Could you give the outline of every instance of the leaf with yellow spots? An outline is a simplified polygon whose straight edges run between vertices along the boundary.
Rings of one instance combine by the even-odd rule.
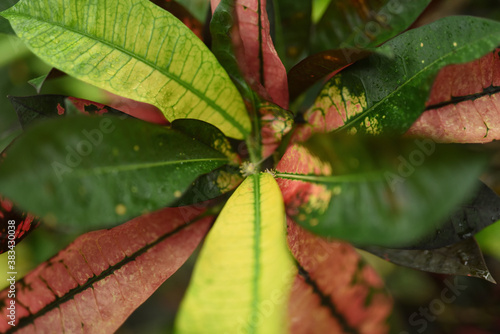
[[[104,115],[99,117],[84,116],[60,117],[35,124],[6,150],[6,157],[0,165],[0,192],[24,209],[54,224],[70,225],[75,229],[84,230],[116,224],[125,220],[166,206],[174,202],[191,184],[196,178],[228,163],[227,156],[177,130],[129,118],[116,117]]]
[[[180,118],[190,118],[201,119],[217,126],[228,136],[240,139],[246,138],[250,131],[250,121],[241,97],[225,71],[207,47],[181,22],[171,14],[146,0],[49,0],[42,6],[38,0],[22,0],[13,7],[1,13],[7,18],[21,40],[39,57],[63,71],[81,80],[122,96],[157,106],[169,121]]]
[[[316,134],[306,143],[308,150],[296,144],[288,149],[278,166],[276,173],[287,207],[287,212],[295,221],[316,234],[347,240],[360,245],[402,246],[411,244],[442,225],[451,211],[464,201],[477,184],[476,180],[485,164],[485,157],[457,146],[437,145],[428,140],[405,140],[390,138],[325,134]]]
[[[237,189],[225,205],[205,241],[195,267],[191,282],[180,309],[176,323],[177,333],[287,333],[286,313],[291,285],[297,270],[286,244],[286,233],[284,207],[280,191],[273,177],[267,173],[250,175]]]
[[[0,332],[11,333],[18,330],[28,333],[76,333],[82,331],[96,333],[114,333],[134,310],[138,307],[168,278],[186,261],[210,228],[214,217],[197,218],[203,210],[191,207],[165,209],[134,219],[113,229],[90,232],[79,237],[72,244],[16,282],[16,312],[15,327],[8,324],[9,318],[4,316],[0,318]],[[7,315],[11,300],[8,288],[0,292],[0,312]]]
[[[395,56],[391,57],[376,53],[354,64],[335,76],[326,84],[313,105],[304,116],[312,130],[321,132],[347,130],[352,133],[366,133],[371,134],[392,133],[403,134],[425,109],[425,102],[431,89],[433,79],[440,69],[446,65],[471,61],[487,53],[500,44],[500,22],[470,17],[447,17],[431,24],[406,32],[391,40],[384,45]]]

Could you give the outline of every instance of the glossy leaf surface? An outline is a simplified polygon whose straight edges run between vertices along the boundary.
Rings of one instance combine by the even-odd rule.
[[[296,269],[286,243],[286,232],[283,202],[278,186],[270,174],[251,175],[240,185],[225,205],[206,239],[195,267],[193,275],[176,322],[177,333],[199,333],[203,332],[224,333],[240,332],[251,333],[287,333],[286,314],[289,292]]]
[[[498,48],[480,59],[465,64],[451,65],[442,69],[437,76],[426,104],[426,110],[411,127],[406,133],[410,136],[421,136],[430,138],[437,142],[482,143],[500,139],[500,94],[500,50]]]
[[[213,218],[207,217],[200,220],[193,220],[201,213],[199,209],[185,207],[176,209],[165,209],[135,219],[113,229],[90,232],[79,237],[68,247],[46,262],[41,264],[16,284],[16,327],[9,326],[7,317],[10,300],[7,289],[0,292],[0,311],[3,315],[0,320],[0,331],[7,334],[16,331],[27,333],[77,333],[82,331],[92,333],[114,333],[134,310],[140,305],[169,277],[185,262],[208,231]]]
[[[84,81],[122,96],[153,104],[162,110],[169,121],[179,118],[196,118],[215,124],[228,136],[241,139],[250,132],[250,122],[240,96],[226,73],[209,50],[185,25],[170,14],[146,0],[105,1],[97,0],[50,0],[41,8],[37,0],[23,0],[1,14],[9,20],[17,34],[36,55],[61,70]]]
[[[425,271],[443,274],[469,276],[480,278],[496,284],[484,261],[481,251],[473,237],[444,247],[430,250],[411,250],[389,249],[377,247],[368,247],[364,249],[384,259],[396,264],[420,270]]]
[[[290,219],[288,219],[288,242],[291,250],[297,261],[300,268],[293,287],[289,308],[289,314],[291,321],[291,334],[349,333],[370,334],[378,334],[387,333],[388,329],[387,320],[392,310],[392,301],[385,290],[382,281],[373,268],[365,264],[351,245],[338,241],[328,241],[323,238],[315,236],[303,229]]]
[[[138,215],[164,207],[180,196],[197,177],[227,163],[227,157],[205,145],[177,131],[138,120],[107,116],[97,117],[78,116],[59,118],[34,125],[31,129],[13,143],[7,151],[7,155],[0,167],[0,191],[23,208],[38,215],[47,223],[65,224],[87,230],[93,227],[108,226]]]
[[[280,182],[288,208],[287,212],[302,226],[317,234],[344,239],[362,245],[405,246],[439,227],[452,210],[466,198],[476,185],[476,180],[485,165],[484,156],[452,146],[440,146],[425,140],[406,141],[358,136],[336,136],[331,135],[315,135],[307,144],[314,154],[321,157],[330,164],[322,168],[313,164],[306,149],[299,146],[290,147],[278,166],[276,176],[287,180]],[[294,194],[288,195],[298,181],[305,190]],[[317,184],[314,188],[308,187],[307,182]]]
[[[313,51],[318,52],[330,49],[335,49],[348,47],[365,48],[374,47],[390,39],[405,30],[413,23],[429,4],[431,0],[396,1],[390,0],[363,0],[359,1],[349,0],[333,0],[330,4],[315,28],[315,34],[312,41]]]
[[[468,17],[448,17],[423,27],[408,31],[386,43],[384,47],[391,49],[395,58],[390,58],[383,55],[375,54],[356,63],[332,78],[322,91],[314,104],[304,117],[316,131],[330,131],[338,129],[347,129],[352,132],[376,134],[383,133],[404,133],[425,109],[425,102],[432,86],[432,81],[440,68],[449,64],[466,62],[478,58],[496,47],[500,42],[500,23],[484,19]]]

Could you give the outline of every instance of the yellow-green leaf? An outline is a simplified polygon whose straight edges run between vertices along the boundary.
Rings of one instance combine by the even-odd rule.
[[[289,294],[293,279],[296,274],[296,268],[286,244],[286,232],[283,200],[278,185],[269,173],[250,175],[237,189],[225,206],[207,237],[197,262],[191,282],[180,310],[176,324],[177,333],[287,333],[286,317]]]
[[[79,79],[119,95],[158,106],[170,121],[180,118],[191,118],[203,120],[217,126],[228,136],[242,140],[250,131],[250,121],[241,97],[225,71],[205,45],[181,22],[169,13],[147,0],[22,0],[15,6],[2,13],[10,22],[16,33],[35,54],[55,67]]]

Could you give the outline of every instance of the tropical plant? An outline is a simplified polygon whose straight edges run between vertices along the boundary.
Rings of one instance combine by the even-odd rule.
[[[174,1],[120,0],[22,0],[1,14],[11,25],[1,24],[4,33],[15,33],[31,51],[56,69],[31,83],[39,89],[50,78],[67,74],[116,95],[108,105],[61,95],[10,96],[24,130],[2,153],[0,167],[2,250],[8,253],[12,284],[0,293],[4,317],[0,319],[1,332],[114,333],[129,315],[184,263],[205,237],[191,280],[175,322],[177,333],[386,333],[393,303],[373,269],[364,262],[353,247],[364,249],[398,264],[439,273],[474,276],[493,281],[472,235],[499,219],[497,195],[477,180],[487,166],[489,154],[482,148],[451,143],[484,143],[500,138],[498,108],[500,22],[471,17],[448,17],[418,28],[408,29],[431,1],[319,1],[211,0],[210,34],[194,16]],[[71,244],[18,281],[16,277],[15,245],[40,223],[83,234]]]

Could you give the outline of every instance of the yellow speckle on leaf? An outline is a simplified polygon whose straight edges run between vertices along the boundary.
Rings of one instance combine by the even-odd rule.
[[[453,42],[453,46],[456,47],[457,47],[458,43],[457,45],[457,42]]]
[[[135,152],[139,151],[140,147],[137,145],[136,145],[133,147],[134,151],[137,151]]]
[[[178,190],[177,189],[174,193],[174,197],[179,198],[182,196],[182,192]]]
[[[118,204],[117,206],[116,204],[115,211],[117,215],[123,215],[125,214],[127,210],[126,206],[122,204]]]
[[[422,48],[424,45],[423,41],[420,45]]]
[[[340,186],[335,186],[332,190],[333,195],[338,195],[340,194],[342,190]]]
[[[319,223],[318,219],[314,218],[309,221],[309,222],[311,226],[317,226]]]
[[[42,219],[44,224],[48,226],[55,227],[57,223],[57,219],[55,215],[52,213],[47,213]]]
[[[422,64],[426,63],[425,62],[425,60],[422,60]]]

